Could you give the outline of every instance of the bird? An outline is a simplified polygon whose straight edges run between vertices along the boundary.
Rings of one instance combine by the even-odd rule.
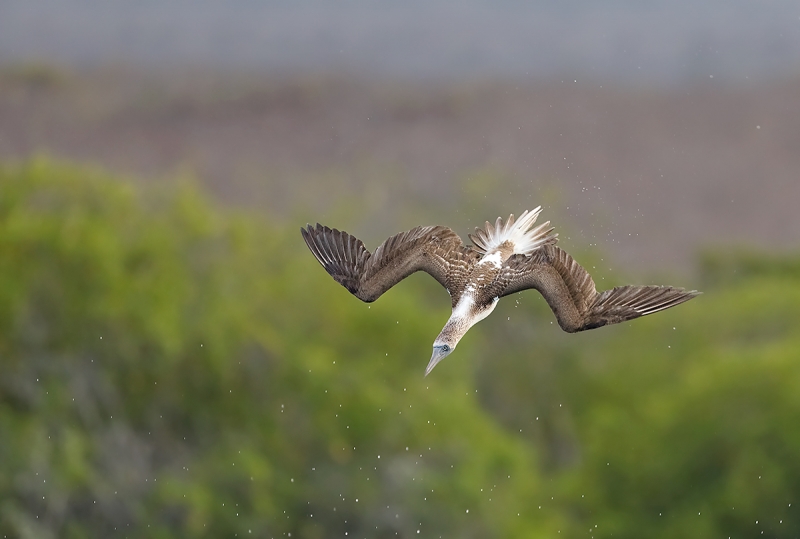
[[[529,289],[535,289],[543,296],[563,331],[574,333],[634,319],[673,307],[696,297],[701,292],[676,287],[625,285],[598,293],[590,274],[565,251],[556,246],[558,236],[548,221],[533,227],[542,209],[540,205],[532,211],[524,211],[517,220],[512,213],[505,221],[499,216],[493,225],[488,221],[468,236],[472,244],[467,246],[456,232],[445,226],[419,226],[390,237],[372,252],[366,249],[362,241],[344,231],[317,224],[301,228],[301,234],[311,252],[333,279],[362,301],[373,302],[403,279],[418,271],[426,272],[447,290],[451,299],[452,313],[434,342],[432,355],[425,372],[425,377],[446,357],[452,353],[469,329],[492,313],[500,298]]]

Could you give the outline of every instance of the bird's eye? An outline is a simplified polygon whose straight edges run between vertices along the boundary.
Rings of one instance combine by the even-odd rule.
[[[451,349],[450,348],[448,345],[443,345],[442,347],[442,351],[447,352]]]

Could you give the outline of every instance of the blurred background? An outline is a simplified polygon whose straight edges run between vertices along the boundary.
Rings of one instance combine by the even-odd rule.
[[[5,537],[631,537],[795,537],[800,535],[800,126],[800,7],[791,1],[630,2],[412,1],[196,1],[0,0],[0,533]],[[541,205],[560,234],[560,244],[591,272],[601,290],[623,283],[659,283],[702,289],[701,298],[653,317],[575,335],[561,333],[544,301],[533,290],[504,300],[427,379],[423,375],[433,340],[450,314],[447,293],[425,274],[414,275],[372,305],[362,304],[328,277],[304,246],[297,228],[316,221],[352,232],[373,249],[390,234],[421,224],[449,225],[463,237],[485,221]]]

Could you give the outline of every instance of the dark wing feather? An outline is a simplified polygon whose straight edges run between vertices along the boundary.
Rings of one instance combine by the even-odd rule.
[[[459,236],[449,228],[442,226],[417,227],[389,238],[372,253],[367,250],[361,241],[348,233],[317,224],[301,229],[301,233],[310,250],[329,274],[358,298],[370,303],[407,276],[421,270],[431,275],[448,290],[455,304],[463,289],[464,276],[469,274],[469,270],[480,256],[474,249],[464,246]]]
[[[536,289],[541,293],[553,311],[562,329],[568,332],[582,331],[629,320],[670,308],[697,296],[700,292],[667,286],[642,286],[628,285],[597,293],[592,277],[569,254],[554,245],[547,245],[529,256],[514,255],[505,264],[499,279],[503,289],[500,295],[504,296],[527,289]]]

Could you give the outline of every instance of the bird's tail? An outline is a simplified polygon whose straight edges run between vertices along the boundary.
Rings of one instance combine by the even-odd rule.
[[[476,228],[475,234],[470,234],[469,237],[478,251],[485,254],[490,252],[504,243],[509,242],[513,244],[513,253],[528,255],[540,247],[557,243],[557,234],[552,233],[554,228],[549,226],[549,221],[531,229],[541,211],[541,205],[531,211],[524,211],[516,221],[513,213],[504,224],[502,217],[498,217],[494,226],[487,221],[483,228]]]

